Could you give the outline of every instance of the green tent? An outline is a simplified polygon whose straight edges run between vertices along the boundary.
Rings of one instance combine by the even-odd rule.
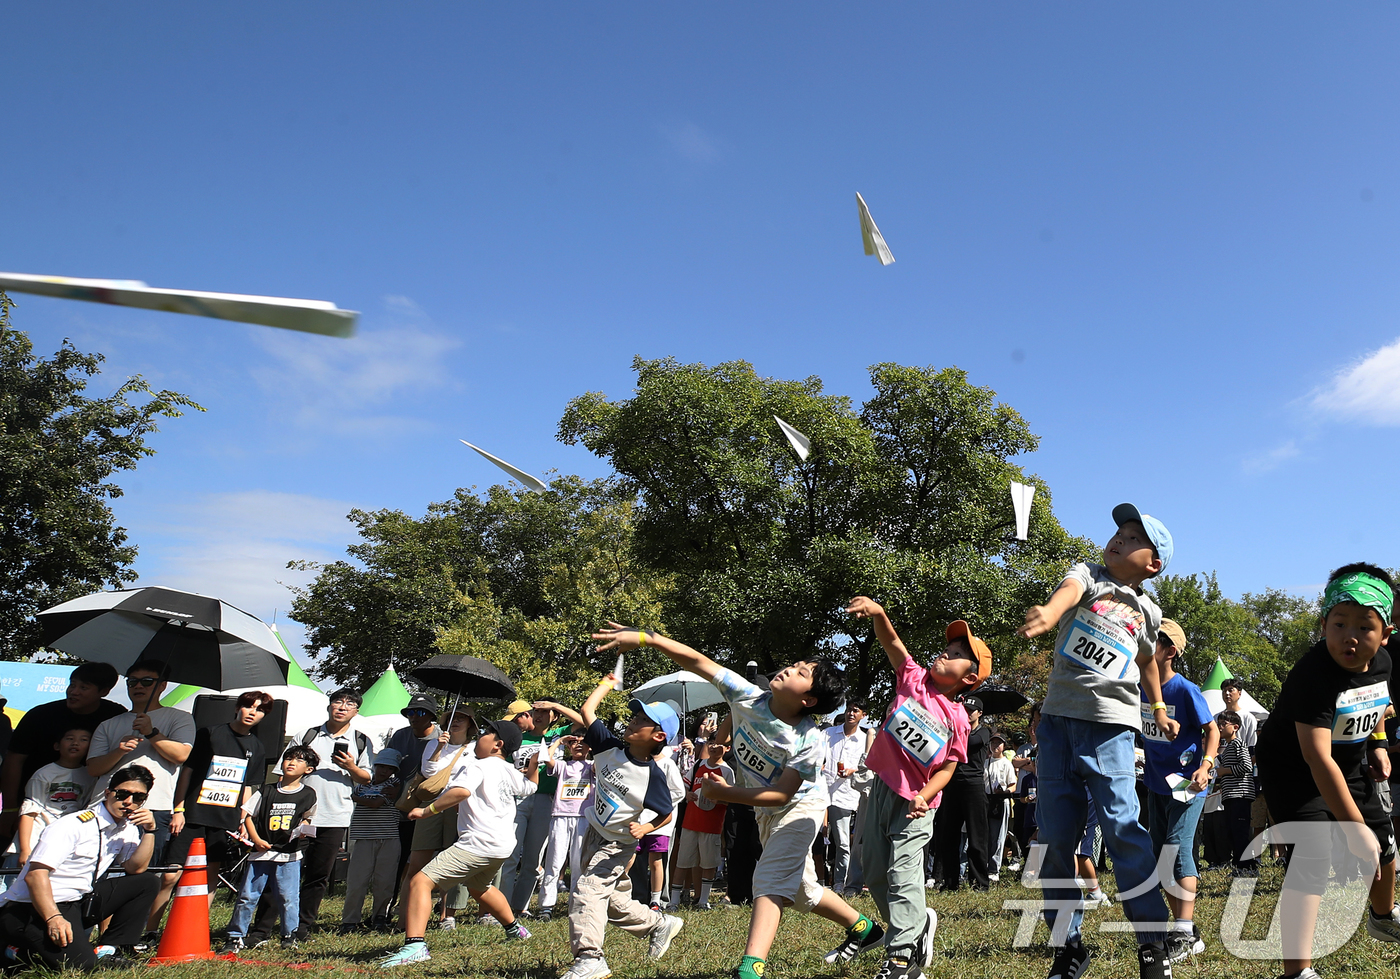
[[[1219,690],[1225,680],[1233,677],[1232,672],[1227,668],[1222,659],[1218,657],[1210,675],[1202,686],[1201,690]]]
[[[359,714],[365,716],[398,715],[408,703],[411,697],[391,665],[385,672],[365,693]]]

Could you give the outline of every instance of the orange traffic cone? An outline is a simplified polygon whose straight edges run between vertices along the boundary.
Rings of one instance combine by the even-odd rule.
[[[214,958],[210,943],[206,846],[204,839],[196,837],[192,842],[182,875],[174,892],[171,908],[156,956],[150,961],[151,965],[183,962]]]

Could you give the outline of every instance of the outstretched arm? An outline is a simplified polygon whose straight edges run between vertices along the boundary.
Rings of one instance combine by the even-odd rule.
[[[790,768],[783,771],[771,786],[764,788],[748,788],[730,785],[722,778],[716,775],[707,776],[698,790],[699,795],[717,802],[742,804],[763,808],[784,806],[794,797],[804,781],[803,776],[795,769]]]
[[[606,643],[598,648],[599,652],[616,648],[619,652],[638,648],[644,645],[659,650],[684,669],[694,672],[710,681],[724,668],[712,660],[687,645],[654,632],[627,628],[615,622],[609,622],[607,628],[593,634],[591,638]]]
[[[596,712],[605,696],[614,688],[616,677],[609,672],[585,701],[580,710],[581,719],[585,728],[590,727],[597,718]]]
[[[1027,638],[1033,638],[1054,628],[1065,612],[1077,605],[1083,596],[1084,587],[1081,582],[1073,578],[1065,578],[1044,606],[1034,606],[1026,612],[1023,626],[1018,630],[1018,634]]]
[[[896,673],[902,670],[909,657],[908,651],[898,636],[886,612],[881,605],[869,598],[861,596],[852,599],[846,610],[858,618],[866,617],[870,619],[878,639]]]
[[[570,720],[573,724],[581,728],[586,727],[580,714],[557,702],[540,700],[533,703],[532,707],[538,709],[551,709]]]

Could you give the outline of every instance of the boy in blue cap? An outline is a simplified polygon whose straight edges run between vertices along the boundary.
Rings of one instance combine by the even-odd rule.
[[[631,717],[620,738],[613,735],[595,714],[605,695],[615,688],[616,676],[607,675],[579,709],[586,727],[583,740],[593,752],[594,794],[584,808],[587,825],[581,847],[581,875],[573,884],[569,907],[569,929],[574,962],[561,979],[605,979],[612,974],[602,954],[605,926],[610,923],[634,934],[650,936],[649,957],[660,959],[684,924],[683,919],[656,911],[632,897],[628,870],[636,853],[637,841],[672,820],[672,800],[667,778],[654,758],[680,729],[677,713],[666,703],[630,700]]]
[[[1138,820],[1134,744],[1141,722],[1139,682],[1149,698],[1148,712],[1163,736],[1174,740],[1180,727],[1163,704],[1155,655],[1161,611],[1142,586],[1165,569],[1173,553],[1173,538],[1161,522],[1128,503],[1115,507],[1111,515],[1118,529],[1103,550],[1103,564],[1076,563],[1045,605],[1028,609],[1020,634],[1030,639],[1057,627],[1053,661],[1039,726],[1037,822],[1044,856],[1041,872],[1053,940],[1065,936],[1049,974],[1050,979],[1076,979],[1087,969],[1092,953],[1081,944],[1082,895],[1075,881],[1075,851],[1087,822],[1087,807],[1092,801],[1113,861],[1125,915],[1137,931],[1140,979],[1170,979],[1171,968],[1166,947],[1167,911],[1157,880],[1152,840]]]

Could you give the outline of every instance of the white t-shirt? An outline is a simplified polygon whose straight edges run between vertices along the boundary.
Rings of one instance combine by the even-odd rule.
[[[32,834],[28,842],[31,849],[45,827],[60,817],[85,807],[86,803],[96,779],[87,773],[86,768],[68,769],[55,762],[39,768],[26,784],[25,797],[20,807],[20,814],[34,816]]]
[[[464,768],[460,778],[454,777],[448,787],[466,787],[472,794],[458,806],[458,845],[477,857],[491,858],[509,857],[516,847],[515,822],[516,810],[520,800],[533,795],[537,787],[509,762],[497,756],[490,756]]]
[[[477,760],[475,756],[475,739],[464,746],[449,744],[442,745],[440,757],[435,761],[430,758],[438,746],[438,742],[434,739],[423,747],[420,769],[425,779],[432,776],[451,764],[452,770],[448,785],[455,784]]]
[[[316,815],[312,825],[329,828],[349,827],[353,813],[351,790],[354,783],[349,773],[331,761],[334,746],[337,741],[346,742],[350,754],[356,754],[355,764],[362,769],[373,771],[373,739],[366,739],[366,750],[358,751],[358,738],[352,724],[338,735],[331,736],[323,724],[308,744],[317,754],[321,762],[315,771],[305,777],[302,782],[316,791],[317,797]],[[292,743],[301,744],[300,735]]]
[[[106,773],[98,777],[92,798],[93,803],[100,801],[111,774],[121,768],[135,763],[151,772],[154,781],[146,807],[153,811],[169,811],[173,809],[173,799],[181,763],[169,761],[159,754],[151,743],[143,737],[135,749],[127,753]],[[191,713],[171,707],[158,707],[148,712],[154,726],[165,739],[192,747],[196,730]],[[99,724],[91,739],[88,758],[95,758],[110,753],[135,732],[133,711],[109,719]]]

